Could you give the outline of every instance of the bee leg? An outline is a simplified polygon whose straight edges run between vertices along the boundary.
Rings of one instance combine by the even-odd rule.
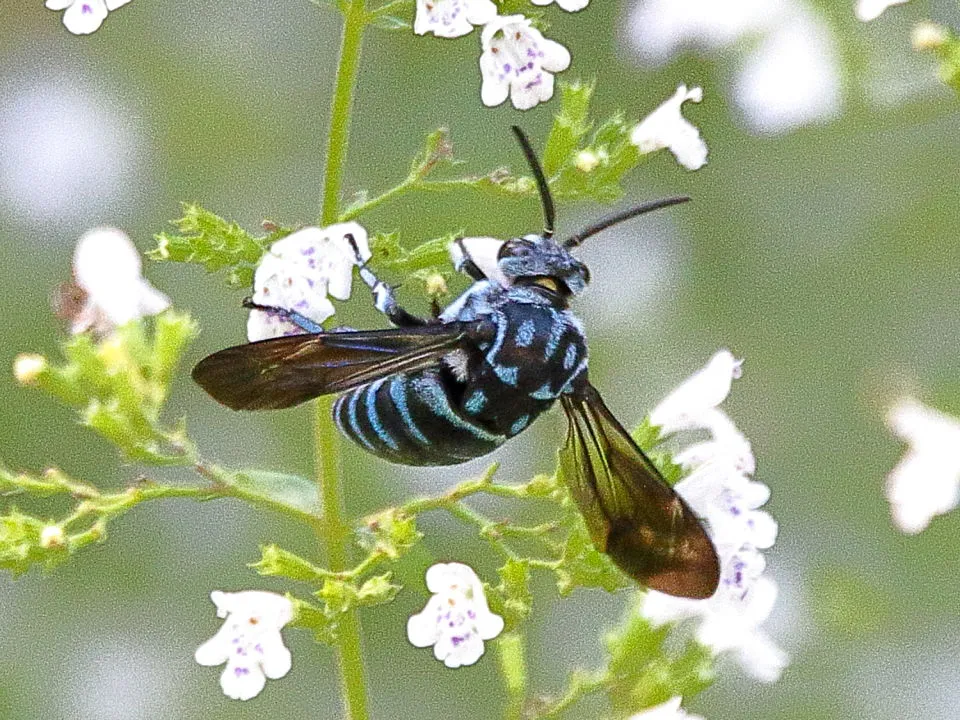
[[[367,263],[361,256],[352,236],[348,234],[346,238],[354,248],[360,277],[368,286],[373,294],[375,307],[389,319],[392,324],[398,327],[409,327],[426,325],[428,321],[410,313],[399,305],[396,300],[394,288],[382,281],[367,267]]]
[[[318,323],[295,311],[280,307],[263,305],[256,303],[250,298],[245,298],[241,304],[244,308],[262,311],[277,315],[293,323],[308,333],[322,333],[327,331]]]

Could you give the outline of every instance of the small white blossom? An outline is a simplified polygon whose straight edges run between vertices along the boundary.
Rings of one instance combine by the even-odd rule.
[[[681,708],[682,697],[677,696],[662,704],[652,707],[638,713],[630,717],[629,720],[704,720],[701,716],[689,714]]]
[[[421,35],[432,33],[437,37],[452,38],[459,37],[470,33],[474,26],[484,25],[497,16],[497,6],[490,0],[417,0],[414,28],[415,33]]]
[[[911,43],[914,49],[918,51],[934,50],[942,47],[950,39],[950,32],[945,26],[927,21],[916,24],[911,33]]]
[[[479,62],[482,78],[481,99],[485,106],[495,106],[504,102],[509,95],[515,108],[521,110],[530,109],[552,97],[554,89],[554,73],[565,70],[571,62],[570,53],[562,44],[544,38],[540,32],[531,26],[530,20],[521,15],[497,16],[483,28],[481,39],[483,51]]]
[[[576,12],[582,10],[589,4],[589,0],[556,0],[556,4],[562,9],[568,12]],[[541,6],[545,6],[551,4],[555,0],[530,0],[534,5]]]
[[[944,514],[957,507],[960,497],[960,420],[944,414],[908,398],[900,401],[891,408],[887,416],[887,423],[892,433],[909,444],[908,451],[887,477],[886,493],[895,524],[905,533],[915,534],[925,529],[934,516]]]
[[[650,414],[651,423],[660,427],[665,435],[682,430],[704,427],[713,428],[717,417],[716,408],[727,398],[732,386],[732,381],[742,376],[742,360],[737,360],[729,350],[721,350],[714,354],[705,367],[696,372],[670,393],[658,404]]]
[[[131,0],[46,0],[45,7],[52,10],[65,10],[63,17],[63,23],[71,33],[80,35],[93,33],[99,28],[109,12],[115,10]]]
[[[284,646],[280,631],[294,616],[293,604],[285,597],[271,592],[249,591],[234,593],[215,591],[210,596],[217,607],[217,616],[226,620],[215,636],[199,647],[194,654],[196,662],[207,667],[227,663],[219,681],[224,694],[232,699],[247,700],[259,695],[267,679],[277,679],[286,675],[291,667],[290,651]]]
[[[909,0],[858,0],[856,8],[856,15],[859,20],[866,22],[873,20],[880,16],[886,9],[892,6],[906,3]]]
[[[666,147],[673,153],[679,163],[690,170],[697,170],[706,163],[707,147],[700,135],[699,130],[681,115],[681,105],[688,100],[699,103],[702,99],[702,89],[698,87],[688,90],[686,85],[680,85],[673,96],[662,104],[636,126],[631,133],[631,142],[637,146],[642,154],[647,154]]]
[[[434,646],[434,656],[450,668],[474,664],[484,653],[483,641],[493,639],[504,629],[503,619],[489,610],[481,582],[470,566],[459,563],[434,564],[426,573],[426,582],[428,589],[433,595],[422,612],[409,618],[407,628],[408,640],[416,647]]]
[[[642,62],[651,65],[663,64],[679,51],[689,48],[711,52],[726,50],[739,56],[740,66],[733,74],[733,99],[751,130],[762,133],[781,133],[802,125],[836,117],[841,101],[840,63],[833,32],[829,24],[805,2],[798,0],[637,0],[629,17],[628,37]]]
[[[46,360],[43,356],[35,354],[20,354],[15,358],[14,365],[14,376],[17,382],[23,385],[30,385],[34,384],[42,373],[46,371],[48,364]]]
[[[778,524],[768,513],[759,509],[771,496],[768,486],[751,478],[756,464],[749,441],[718,406],[727,398],[734,380],[741,376],[741,362],[725,349],[716,353],[705,366],[670,393],[652,412],[649,419],[665,434],[688,430],[707,430],[711,438],[690,445],[674,455],[674,460],[689,472],[674,488],[704,521],[720,559],[721,577],[717,592],[707,600],[680,599],[650,590],[645,597],[640,613],[656,625],[693,619],[696,623],[696,639],[716,653],[734,652],[747,671],[762,681],[776,681],[789,658],[760,628],[772,610],[778,589],[773,581],[763,576],[766,561],[759,551],[773,546],[777,536]]]
[[[71,332],[75,334],[92,329],[99,333],[105,333],[119,326],[146,316],[158,314],[170,306],[169,298],[157,290],[141,275],[142,265],[140,255],[126,234],[114,228],[102,227],[87,232],[78,240],[73,259],[73,271],[75,283],[84,293],[83,304],[72,318]]]
[[[306,227],[274,243],[264,255],[255,271],[253,303],[294,311],[319,325],[334,314],[335,310],[329,296],[343,301],[350,297],[353,278],[353,269],[360,257],[364,262],[371,257],[366,230],[356,222],[350,222],[323,227]],[[254,309],[250,313],[247,329],[248,338],[251,342],[279,336],[303,333],[303,328],[277,314]]]
[[[42,530],[40,534],[39,543],[40,547],[44,549],[60,549],[66,547],[66,537],[63,528],[59,525],[46,525]]]
[[[841,102],[840,63],[832,29],[822,18],[807,12],[798,12],[792,21],[784,23],[767,33],[745,57],[742,66],[735,79],[733,88],[737,103],[748,125],[759,133],[781,133],[797,127],[831,119],[839,115]]]

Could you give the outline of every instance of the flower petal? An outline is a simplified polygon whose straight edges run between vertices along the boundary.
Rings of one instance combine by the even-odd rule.
[[[265,686],[266,678],[261,669],[255,665],[242,665],[228,663],[221,675],[220,682],[223,693],[229,698],[239,700],[248,700],[258,695]]]
[[[688,90],[685,85],[680,85],[675,94],[656,109],[635,127],[631,133],[631,142],[637,146],[641,153],[646,154],[664,148],[669,148],[680,164],[691,170],[699,169],[706,163],[707,153],[707,146],[700,136],[698,129],[682,117],[680,110],[683,103],[688,100],[699,103],[702,99],[702,89],[698,87]]]
[[[63,24],[71,33],[79,35],[90,34],[97,30],[107,16],[108,11],[104,0],[76,0],[63,14]]]

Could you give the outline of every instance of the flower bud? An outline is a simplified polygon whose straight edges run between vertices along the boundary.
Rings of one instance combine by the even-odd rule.
[[[944,26],[930,22],[921,22],[914,26],[911,35],[911,40],[913,48],[918,51],[935,50],[943,46],[949,40],[949,32]]]
[[[47,361],[43,356],[35,354],[22,354],[17,356],[14,362],[14,375],[17,382],[23,385],[32,385],[36,384],[38,378],[47,368]]]
[[[62,527],[58,525],[47,525],[42,530],[40,534],[39,544],[42,549],[61,549],[66,547],[66,539]]]

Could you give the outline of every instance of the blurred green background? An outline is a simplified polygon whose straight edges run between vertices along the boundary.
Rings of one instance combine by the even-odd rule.
[[[597,0],[577,16],[550,9],[551,36],[570,47],[575,62],[565,78],[597,78],[596,108],[601,117],[622,108],[640,118],[684,83],[704,86],[704,102],[686,109],[710,145],[709,165],[690,174],[663,151],[627,180],[627,201],[687,193],[695,202],[595,237],[582,249],[595,281],[579,306],[592,342],[591,374],[617,415],[630,425],[721,346],[746,359],[728,411],[754,444],[759,479],[771,486],[780,539],[766,558],[782,594],[767,630],[793,657],[779,683],[758,685],[731,662],[691,708],[710,720],[960,717],[959,515],[946,516],[915,538],[894,529],[881,490],[902,449],[882,425],[885,406],[907,389],[947,411],[960,411],[960,244],[957,239],[960,126],[956,98],[932,81],[933,64],[911,54],[908,29],[921,17],[958,20],[955,3],[911,3],[866,26],[853,19],[851,2],[818,2],[817,9],[832,25],[843,62],[842,111],[836,120],[775,136],[750,134],[731,105],[729,87],[735,55],[684,56],[656,70],[640,68],[622,35],[627,8],[621,1]],[[23,350],[55,354],[61,329],[49,310],[51,288],[68,277],[74,241],[94,224],[121,226],[144,251],[190,199],[255,231],[264,217],[292,225],[316,220],[326,119],[339,31],[338,15],[305,2],[137,0],[113,14],[93,37],[71,37],[39,0],[5,0],[0,11],[0,285],[6,292],[0,319],[0,369]],[[0,578],[0,718],[184,718],[337,717],[339,703],[333,654],[301,632],[286,631],[295,658],[293,672],[247,704],[229,701],[220,694],[217,670],[195,666],[192,651],[218,628],[208,594],[213,589],[286,589],[246,568],[266,541],[312,554],[315,541],[307,531],[231,501],[148,503],[111,525],[109,541],[85,551],[52,573]],[[478,34],[454,42],[370,30],[357,97],[345,189],[383,191],[401,178],[427,132],[445,124],[468,173],[521,161],[507,127],[516,122],[542,142],[556,102],[526,113],[479,106]],[[392,605],[362,615],[373,715],[378,718],[494,718],[500,713],[502,690],[491,652],[474,668],[450,671],[405,641],[405,619],[425,601],[421,572],[434,559],[468,559],[485,574],[496,566],[484,547],[441,518],[426,518],[427,542],[399,570],[406,589]],[[41,469],[50,464],[105,487],[122,487],[141,471],[119,463],[111,447],[75,424],[73,413],[7,375],[0,382],[0,462],[13,469]],[[186,417],[203,453],[232,467],[257,466],[311,474],[311,409],[253,416],[228,413],[189,382],[185,368],[168,411]],[[541,578],[530,632],[533,687],[555,692],[571,669],[602,660],[601,634],[619,620],[626,597],[581,590],[563,603]],[[449,194],[388,206],[365,219],[370,228],[400,229],[407,245],[453,230],[506,237],[539,227],[538,204]],[[244,337],[240,295],[195,267],[149,265],[146,274],[203,326],[187,362]],[[439,470],[399,470],[350,447],[346,448],[347,503],[353,517],[469,477],[486,463]],[[563,424],[555,412],[497,454],[505,481],[551,471]],[[610,209],[584,205],[560,207],[561,231],[576,230]],[[869,78],[891,71],[904,91],[895,102],[871,95]],[[184,470],[163,475],[193,481]]]

